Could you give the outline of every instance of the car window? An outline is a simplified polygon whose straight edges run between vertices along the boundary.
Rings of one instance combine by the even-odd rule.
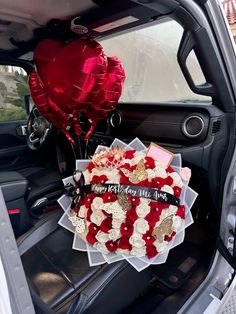
[[[29,92],[28,84],[27,79],[27,73],[22,68],[14,66],[0,65],[0,121],[5,121],[22,120],[27,119],[27,115],[25,105],[25,97]]]
[[[170,20],[161,23],[151,25],[151,26],[133,31],[114,37],[100,40],[107,54],[112,55],[116,55],[123,63],[126,73],[126,79],[121,101],[128,102],[158,102],[202,100],[211,100],[211,98],[193,93],[189,87],[184,77],[177,60],[177,53],[184,29],[177,22]],[[192,52],[188,57],[187,62],[187,66],[195,83],[200,84],[204,83],[205,79],[195,54]]]

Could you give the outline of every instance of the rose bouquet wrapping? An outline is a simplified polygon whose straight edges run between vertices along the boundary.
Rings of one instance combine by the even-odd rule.
[[[115,139],[110,147],[98,146],[94,154],[90,160],[77,160],[75,174],[63,180],[66,192],[58,201],[65,212],[58,223],[63,227],[74,233],[73,249],[87,252],[90,266],[114,262],[125,259],[139,272],[152,264],[160,264],[165,262],[171,249],[183,242],[185,234],[185,230],[193,221],[190,210],[197,196],[196,192],[187,185],[191,176],[189,168],[182,168],[181,154],[173,155],[168,162],[168,153],[159,149],[153,156],[152,145],[149,149],[137,138],[128,144]]]

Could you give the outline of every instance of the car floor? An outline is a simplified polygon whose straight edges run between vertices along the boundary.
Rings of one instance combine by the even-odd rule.
[[[167,261],[161,265],[152,266],[153,277],[152,282],[148,290],[135,302],[128,308],[123,311],[122,314],[145,314],[150,313],[155,314],[160,313],[173,314],[177,312],[204,279],[207,273],[214,251],[215,238],[210,231],[208,222],[203,223],[203,221],[196,221],[186,231],[185,241],[182,244],[170,251]]]

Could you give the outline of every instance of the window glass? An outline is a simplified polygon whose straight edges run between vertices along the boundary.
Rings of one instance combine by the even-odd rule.
[[[27,78],[27,74],[22,68],[14,66],[0,65],[0,121],[5,121],[22,120],[27,119],[27,115],[25,105],[25,95],[29,94],[29,90]]]
[[[172,20],[168,20],[160,23],[111,38],[105,39],[100,41],[108,55],[116,55],[123,63],[126,73],[126,79],[121,101],[128,102],[161,102],[189,100],[211,100],[211,98],[193,93],[189,87],[184,77],[177,60],[177,53],[184,29],[176,22]],[[188,59],[188,67],[195,82],[202,81],[203,74],[197,60],[192,53]]]

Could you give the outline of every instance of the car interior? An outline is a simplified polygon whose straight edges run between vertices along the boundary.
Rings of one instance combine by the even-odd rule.
[[[126,80],[123,93],[116,110],[98,125],[88,141],[83,139],[89,128],[89,122],[83,113],[78,117],[83,133],[77,140],[78,145],[73,147],[64,135],[46,121],[26,94],[25,101],[28,114],[27,119],[0,122],[0,182],[35,308],[36,313],[143,313],[177,313],[207,275],[214,255],[220,219],[223,184],[232,154],[234,138],[234,103],[226,65],[222,61],[222,51],[216,40],[216,35],[201,1],[168,0],[100,1],[69,1],[70,6],[66,6],[65,1],[24,1],[20,4],[16,1],[12,1],[12,8],[5,0],[0,11],[0,65],[20,67],[29,75],[33,69],[33,50],[44,37],[66,42],[80,38],[84,29],[101,44],[109,55],[116,55],[123,63],[126,73]],[[89,266],[86,253],[72,250],[73,234],[58,225],[62,212],[56,200],[64,193],[62,178],[72,174],[75,168],[75,159],[84,159],[92,155],[98,145],[109,146],[116,137],[127,143],[137,137],[146,145],[153,141],[174,153],[181,153],[184,165],[192,169],[191,186],[199,195],[192,209],[194,223],[187,229],[184,242],[172,250],[165,264],[150,267],[139,273],[124,261],[93,267]],[[32,133],[37,133],[38,141],[32,140]],[[76,31],[71,30],[71,20],[77,27]],[[219,10],[215,7],[219,20],[223,20]]]

